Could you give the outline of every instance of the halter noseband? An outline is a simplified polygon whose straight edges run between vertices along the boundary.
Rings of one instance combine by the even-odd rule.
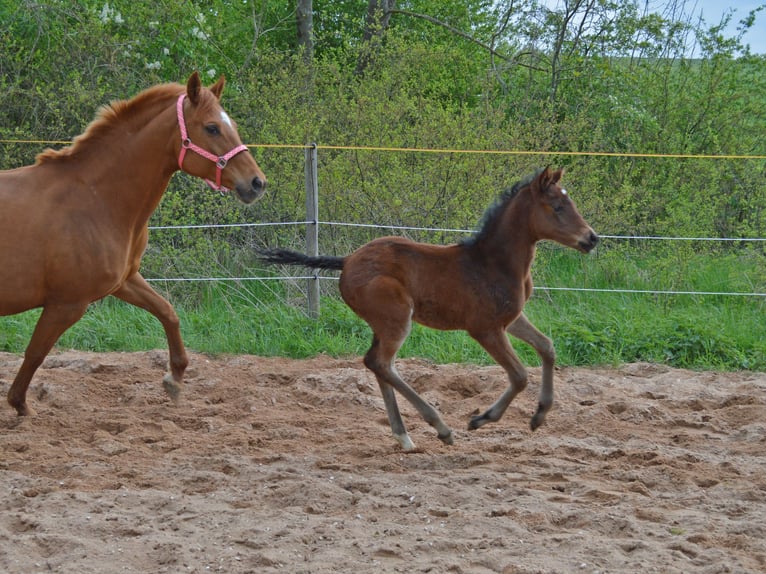
[[[222,172],[230,159],[239,153],[248,149],[244,144],[238,145],[222,156],[217,156],[200,147],[192,142],[188,136],[183,111],[183,103],[186,96],[185,93],[180,95],[177,101],[177,115],[182,142],[178,160],[179,169],[183,170],[182,166],[187,150],[192,151],[216,164],[216,182],[204,178],[204,180],[210,187],[223,193],[231,190],[221,185]]]

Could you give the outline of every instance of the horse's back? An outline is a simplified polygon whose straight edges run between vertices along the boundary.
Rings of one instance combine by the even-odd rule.
[[[383,237],[366,244],[346,258],[339,286],[345,302],[360,316],[371,323],[377,319],[382,326],[407,311],[406,318],[435,329],[480,331],[508,324],[521,312],[531,287],[530,277],[514,278],[497,270],[479,253],[466,244],[435,245],[415,242],[402,237]]]
[[[72,180],[71,176],[64,173],[54,165],[48,164],[32,164],[8,170],[0,171],[0,217],[4,213],[8,215],[17,215],[11,210],[44,210],[51,202],[56,194],[62,194],[64,190]]]
[[[433,274],[450,265],[450,261],[454,258],[455,245],[446,246],[429,244],[416,242],[407,238],[395,236],[388,236],[375,239],[364,245],[345,258],[343,273],[347,282],[364,282],[375,276],[385,275],[406,281],[408,277],[418,274]]]
[[[63,178],[47,167],[31,165],[0,172],[0,258],[23,247],[24,242],[31,244],[27,247],[30,258],[39,252],[43,244],[58,231],[59,223],[66,223],[68,205],[75,203],[69,178]]]
[[[436,245],[420,243],[401,237],[382,237],[365,244],[346,258],[339,286],[344,301],[359,315],[369,321],[376,315],[386,322],[399,312],[403,313],[421,323],[440,329],[456,328],[447,304],[453,304],[462,297],[462,247],[458,245]]]

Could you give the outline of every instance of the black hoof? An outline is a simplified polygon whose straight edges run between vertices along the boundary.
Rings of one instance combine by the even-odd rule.
[[[468,425],[468,430],[475,430],[479,428],[489,421],[482,415],[477,415],[470,418]]]

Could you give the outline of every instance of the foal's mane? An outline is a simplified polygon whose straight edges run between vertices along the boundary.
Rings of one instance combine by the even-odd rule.
[[[478,230],[470,236],[459,241],[460,244],[469,246],[478,243],[490,233],[494,227],[495,223],[511,202],[519,193],[523,189],[529,186],[539,175],[544,170],[537,170],[536,172],[515,183],[511,188],[506,188],[498,197],[495,201],[485,212],[480,222]]]
[[[175,99],[185,90],[185,86],[177,83],[167,83],[148,88],[129,100],[116,100],[102,106],[97,110],[95,118],[87,127],[83,133],[73,138],[72,144],[59,150],[47,149],[36,156],[36,164],[57,160],[62,160],[74,157],[88,149],[94,144],[101,142],[113,132],[116,126],[121,126],[138,118],[142,112],[158,103],[163,103],[167,100]]]

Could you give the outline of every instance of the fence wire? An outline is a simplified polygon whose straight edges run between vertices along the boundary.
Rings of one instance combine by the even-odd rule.
[[[293,221],[289,222],[271,222],[228,224],[161,226],[149,226],[150,230],[214,229],[219,228],[280,226],[298,226],[312,224],[323,226],[354,227],[386,230],[440,232],[464,233],[468,234],[476,231],[471,229],[441,228],[385,225],[330,221]],[[761,297],[766,297],[766,292],[728,292],[652,289],[635,289],[563,287],[536,286],[535,291],[562,291],[592,293],[689,296]],[[305,275],[270,276],[257,275],[236,277],[216,276],[202,277],[152,278],[146,280],[153,282],[226,282],[322,280],[338,281],[337,277],[321,275],[317,273]],[[709,242],[750,242],[755,243],[766,242],[766,238],[723,238],[697,237],[622,235],[600,235],[600,239],[621,240],[631,240]]]

